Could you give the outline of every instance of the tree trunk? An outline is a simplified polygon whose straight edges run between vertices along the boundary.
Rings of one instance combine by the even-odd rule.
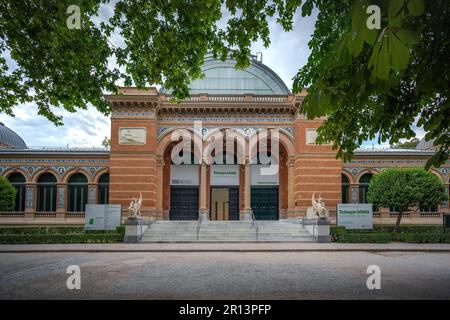
[[[400,230],[400,225],[403,213],[402,209],[401,211],[400,209],[397,215],[397,218],[395,228],[395,232],[397,232],[397,234]]]

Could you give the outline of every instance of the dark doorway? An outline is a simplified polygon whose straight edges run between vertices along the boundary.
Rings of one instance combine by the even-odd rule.
[[[278,186],[274,187],[252,187],[251,192],[251,206],[256,219],[257,220],[279,220],[279,187]]]
[[[170,192],[170,205],[169,220],[198,220],[199,214],[199,187],[171,187]]]

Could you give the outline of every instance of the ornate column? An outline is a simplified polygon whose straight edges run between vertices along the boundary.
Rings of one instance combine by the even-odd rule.
[[[97,199],[97,184],[93,184],[93,183],[88,185],[88,204],[95,204],[98,202]]]
[[[204,221],[209,220],[209,211],[207,207],[207,192],[206,188],[207,184],[206,182],[207,176],[207,165],[205,161],[203,160],[200,166],[200,203],[199,214],[202,215],[202,220]]]
[[[288,209],[287,214],[288,218],[293,218],[296,216],[295,209],[295,161],[293,157],[289,157],[287,162],[288,176]]]
[[[243,216],[241,220],[252,220],[251,215],[252,215],[251,200],[251,173],[250,160],[247,156],[245,162],[245,167],[244,188],[244,207]]]
[[[156,213],[156,220],[163,220],[163,178],[164,160],[162,156],[158,156],[157,161],[157,166],[156,170],[157,178],[157,194]]]
[[[37,192],[35,183],[26,183],[26,191],[25,212],[25,217],[28,218],[34,218],[34,217],[36,210],[36,192]]]
[[[66,212],[67,194],[67,184],[65,183],[58,183],[57,186],[57,200],[56,217],[64,219],[65,217]]]
[[[351,202],[352,204],[356,204],[359,203],[359,185],[357,184],[352,184],[350,185],[351,195]]]

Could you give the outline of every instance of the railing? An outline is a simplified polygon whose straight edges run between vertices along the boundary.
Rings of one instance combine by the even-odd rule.
[[[73,146],[68,145],[64,146],[30,146],[27,148],[28,150],[39,151],[108,151],[109,149],[105,147],[93,146]]]
[[[397,218],[398,214],[398,212],[390,212],[389,214],[390,218]],[[402,217],[410,217],[411,213],[410,215],[410,212],[403,212],[402,215]]]
[[[142,240],[143,236],[147,229],[149,229],[151,225],[153,222],[149,216],[148,219],[148,220],[143,222],[143,224],[140,224],[139,227],[140,228],[139,231],[140,236],[139,237],[139,241]],[[147,226],[144,231],[143,227],[146,226]]]
[[[65,216],[67,218],[85,218],[85,212],[67,212]]]
[[[35,214],[35,218],[56,218],[56,212],[36,212]]]
[[[203,214],[200,213],[199,216],[197,224],[197,242],[199,242],[199,234],[202,220]]]
[[[420,212],[420,217],[423,218],[439,218],[441,217],[441,213],[437,212]]]
[[[21,218],[25,217],[25,212],[16,212],[12,211],[10,212],[0,212],[0,218]]]
[[[259,241],[259,227],[256,219],[253,212],[251,212],[251,216],[253,225],[255,227],[256,233],[256,241]]]

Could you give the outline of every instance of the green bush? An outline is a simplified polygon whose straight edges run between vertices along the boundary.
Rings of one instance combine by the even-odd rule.
[[[443,236],[442,234],[441,242],[444,243],[450,243],[450,234],[444,234]]]
[[[338,242],[343,243],[388,243],[392,241],[392,234],[390,233],[375,233],[371,234],[368,233],[364,234],[343,234],[339,236],[338,241]]]
[[[438,226],[406,226],[401,228],[401,232],[399,233],[394,232],[394,226],[374,226],[374,229],[370,230],[361,230],[345,229],[345,227],[332,226],[330,230],[332,241],[340,243],[388,243],[392,241],[396,242],[415,243],[450,243],[450,234],[443,233],[442,227]]]
[[[119,234],[114,234],[109,234],[44,234],[40,235],[36,234],[28,234],[14,235],[10,234],[6,235],[0,235],[0,244],[58,244],[81,243],[114,243],[123,241],[123,237]]]
[[[6,227],[0,228],[0,244],[48,244],[81,243],[109,243],[122,242],[124,237],[125,230],[124,226],[117,227],[116,230],[106,231],[85,231],[83,226],[72,226],[56,227],[52,226],[40,227]]]
[[[47,226],[38,227],[34,226],[28,227],[6,227],[0,228],[0,235],[5,234],[13,234],[17,235],[26,234],[35,234],[39,235],[46,234],[84,234],[84,227],[78,226],[67,226],[63,227]]]
[[[13,211],[15,206],[16,190],[14,186],[4,177],[0,176],[0,212],[6,212]]]
[[[393,241],[397,242],[416,243],[440,243],[443,236],[442,234],[436,233],[402,233],[396,234],[398,233],[393,233]]]

